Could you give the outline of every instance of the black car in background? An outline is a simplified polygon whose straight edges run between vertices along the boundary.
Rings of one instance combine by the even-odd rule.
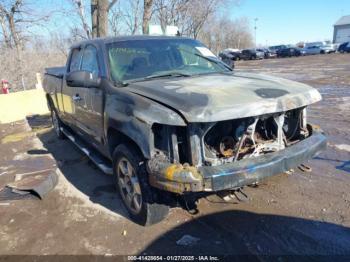
[[[278,51],[282,49],[288,48],[288,46],[286,45],[277,45],[275,46],[270,46],[267,48],[271,51],[270,52],[277,54]]]
[[[350,51],[350,42],[344,42],[346,43],[342,43],[338,48],[338,52],[343,53],[347,52],[348,54]]]
[[[222,58],[228,55],[232,57],[234,61],[237,61],[241,59],[241,51],[237,49],[231,49],[229,48],[224,50],[219,53],[219,57]]]
[[[221,61],[228,65],[230,68],[234,69],[234,61],[239,60],[240,58],[240,57],[235,55],[230,52],[228,52],[222,51],[224,52],[220,52],[218,56],[220,57]]]
[[[259,51],[255,49],[244,49],[246,50],[242,50],[241,55],[241,59],[246,60],[263,59],[264,57],[264,52]]]
[[[294,47],[287,47],[289,48],[284,48],[277,51],[277,56],[280,57],[291,57],[296,56],[296,57],[301,55],[301,51],[298,48]]]

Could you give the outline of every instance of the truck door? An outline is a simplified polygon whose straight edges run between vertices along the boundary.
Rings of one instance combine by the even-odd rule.
[[[71,50],[70,57],[67,66],[67,71],[63,80],[62,86],[61,97],[61,101],[60,101],[63,106],[63,120],[68,123],[74,127],[76,123],[75,122],[75,115],[76,111],[74,98],[77,93],[77,91],[75,87],[68,86],[66,82],[66,75],[71,72],[78,71],[80,70],[82,55],[82,49],[79,47]]]
[[[79,107],[78,109],[79,113],[76,119],[80,128],[90,137],[98,143],[101,143],[103,135],[103,100],[104,94],[103,90],[99,87],[87,87],[79,94],[84,98],[78,103]],[[81,70],[90,72],[92,74],[96,77],[100,77],[100,69],[98,61],[98,55],[97,48],[91,44],[87,44],[83,52],[81,67]]]

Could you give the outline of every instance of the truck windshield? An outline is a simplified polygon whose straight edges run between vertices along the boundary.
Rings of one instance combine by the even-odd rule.
[[[115,82],[130,82],[169,76],[189,76],[203,74],[227,72],[231,71],[227,66],[222,63],[213,53],[199,42],[195,40],[189,39],[173,38],[175,39],[159,39],[133,40],[116,42],[107,44],[108,56],[111,78]]]

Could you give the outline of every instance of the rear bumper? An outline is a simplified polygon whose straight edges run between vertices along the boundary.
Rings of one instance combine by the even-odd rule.
[[[150,174],[150,182],[152,186],[168,191],[177,193],[226,190],[240,187],[258,182],[264,178],[279,174],[297,166],[316,155],[326,148],[326,137],[321,133],[314,131],[311,136],[283,150],[253,158],[248,158],[232,163],[216,166],[203,166],[199,167],[185,166],[178,164],[172,164],[159,160],[154,159],[149,161],[148,166]]]

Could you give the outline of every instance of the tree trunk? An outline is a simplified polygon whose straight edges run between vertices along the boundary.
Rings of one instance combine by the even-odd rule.
[[[108,35],[108,14],[110,9],[117,1],[99,0],[91,0],[91,7],[92,29],[92,38],[100,37],[104,37]]]
[[[96,38],[98,34],[97,35],[98,25],[98,0],[91,0],[91,9],[92,27],[92,38]]]
[[[13,38],[14,44],[17,51],[19,53],[21,49],[21,42],[17,31],[16,28],[13,14],[7,14],[7,18],[9,26],[10,31]]]
[[[16,51],[17,72],[17,82],[21,82],[22,83],[22,87],[25,91],[25,88],[22,69],[22,43],[19,35],[16,29],[16,26],[14,16],[14,12],[16,11],[14,11],[11,13],[6,14],[7,19],[8,21],[9,27],[13,40]]]
[[[148,34],[149,32],[149,23],[151,19],[152,14],[152,10],[153,0],[144,0],[144,6],[143,19],[142,30],[143,34]]]
[[[97,36],[100,37],[104,37],[108,35],[108,17],[109,5],[109,1],[107,0],[98,0],[98,25]]]
[[[10,37],[9,33],[7,29],[5,18],[2,16],[0,16],[0,24],[2,29],[4,41],[7,48],[12,48],[11,40]]]

